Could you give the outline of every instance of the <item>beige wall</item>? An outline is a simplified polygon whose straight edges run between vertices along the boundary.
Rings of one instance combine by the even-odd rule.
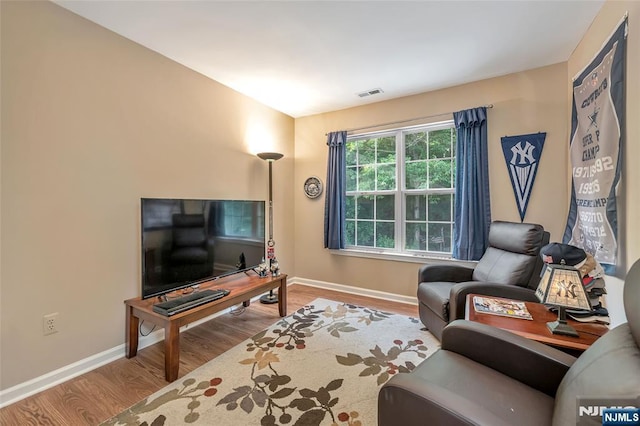
[[[640,157],[640,102],[640,47],[640,1],[607,1],[568,61],[568,70],[567,81],[570,82],[585,66],[589,64],[624,16],[625,12],[629,12],[629,26],[627,42],[626,97],[626,143],[623,149],[624,161],[621,184],[619,188],[618,197],[620,219],[619,238],[621,253],[620,260],[622,267],[622,277],[633,263],[640,258],[640,192],[638,188],[640,181],[640,170],[637,166],[637,162]],[[566,90],[571,99],[571,85]]]
[[[295,133],[296,146],[295,191],[295,237],[296,257],[295,270],[298,277],[353,286],[415,297],[418,263],[368,259],[337,255],[323,249],[323,233],[324,197],[314,200],[307,199],[301,189],[306,178],[312,174],[326,180],[327,150],[325,132],[359,127],[454,111],[487,104],[495,105],[488,113],[489,160],[492,219],[519,221],[519,216],[501,148],[500,137],[544,131],[547,135],[538,173],[525,220],[541,224],[550,231],[552,240],[560,239],[564,230],[568,201],[568,192],[565,184],[568,160],[566,111],[568,107],[566,95],[566,63],[565,63],[446,89],[360,107],[297,119]],[[429,120],[436,121],[451,118],[449,114]]]
[[[139,197],[267,199],[267,164],[252,154],[259,151],[280,151],[286,156],[274,166],[275,233],[279,260],[283,270],[293,269],[293,245],[282,243],[293,240],[293,208],[280,200],[292,200],[293,188],[294,120],[48,2],[1,2],[2,53],[1,214],[1,389],[6,388],[124,343],[124,300],[140,295],[140,240]],[[42,336],[42,315],[58,311],[60,333]]]

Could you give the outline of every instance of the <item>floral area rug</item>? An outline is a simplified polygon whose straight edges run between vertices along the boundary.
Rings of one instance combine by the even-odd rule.
[[[380,386],[395,374],[409,372],[439,347],[439,342],[414,318],[323,299],[317,299],[310,304],[181,378],[102,424],[107,425],[146,425],[150,426],[191,424],[233,426],[240,425],[325,425],[375,426],[377,422],[377,397]]]

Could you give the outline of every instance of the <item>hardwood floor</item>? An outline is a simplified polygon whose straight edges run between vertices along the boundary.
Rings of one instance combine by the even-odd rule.
[[[164,379],[164,360],[163,343],[160,342],[139,351],[137,356],[131,359],[123,358],[11,405],[0,410],[0,425],[95,425],[108,419],[168,384]],[[279,317],[277,304],[271,305],[253,303],[240,315],[227,314],[180,333],[181,345],[179,378],[183,376],[277,321]],[[356,304],[390,312],[418,317],[417,306],[299,285],[290,285],[288,289],[288,315],[319,297]]]

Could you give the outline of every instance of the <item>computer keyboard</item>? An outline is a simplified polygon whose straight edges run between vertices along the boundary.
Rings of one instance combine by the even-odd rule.
[[[167,301],[159,303],[153,305],[153,311],[162,315],[169,316],[176,314],[200,305],[219,299],[228,295],[230,291],[223,289],[209,289],[195,292]]]

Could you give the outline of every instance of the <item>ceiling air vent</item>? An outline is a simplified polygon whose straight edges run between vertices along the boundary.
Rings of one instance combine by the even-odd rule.
[[[382,89],[378,88],[375,88],[370,90],[358,93],[357,95],[362,98],[365,97],[379,94],[384,93]]]

